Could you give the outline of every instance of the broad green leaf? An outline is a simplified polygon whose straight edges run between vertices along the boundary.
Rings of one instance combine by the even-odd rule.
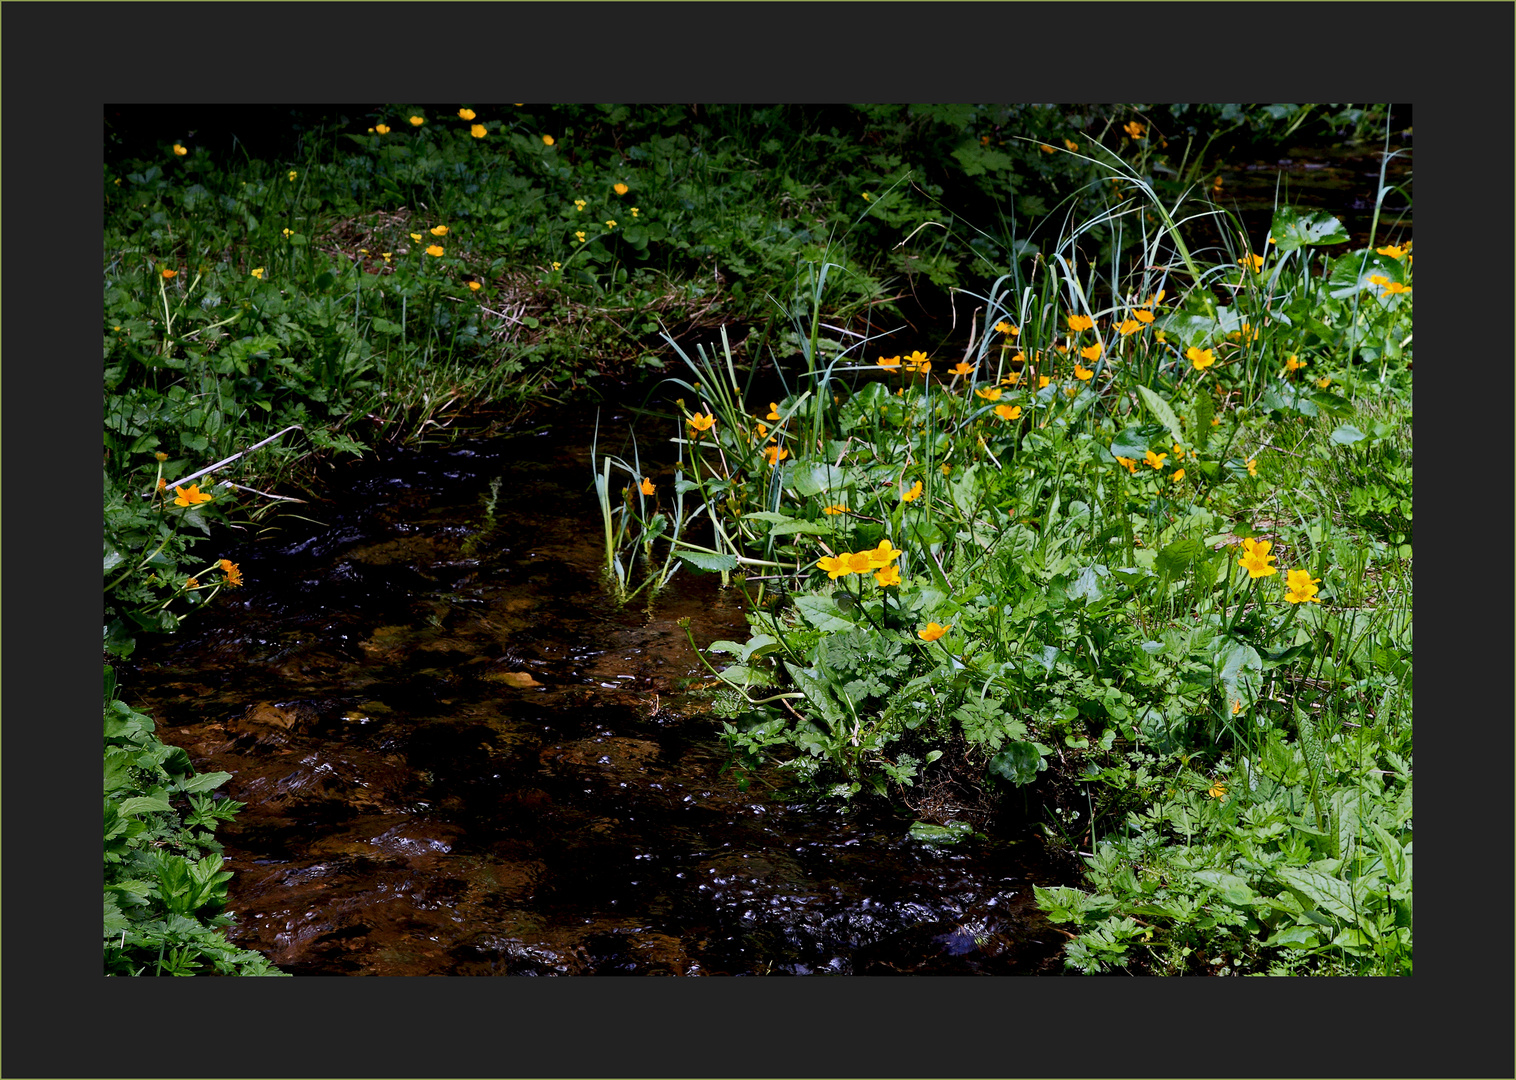
[[[1271,227],[1271,235],[1280,254],[1305,246],[1348,242],[1350,237],[1338,219],[1326,211],[1316,210],[1304,213],[1287,206],[1276,209]]]
[[[1330,434],[1330,441],[1339,445],[1350,445],[1367,438],[1366,434],[1351,425],[1342,423]]]
[[[909,828],[909,834],[911,838],[924,843],[937,844],[954,844],[973,835],[972,826],[966,822],[952,821],[944,825],[934,825],[918,821]]]
[[[1165,431],[1162,424],[1146,424],[1129,426],[1120,433],[1111,444],[1110,451],[1113,457],[1122,457],[1141,462],[1150,448],[1153,440]]]
[[[123,800],[120,804],[118,809],[122,815],[152,812],[169,812],[172,808],[167,799],[161,797],[139,796]]]
[[[1178,576],[1206,551],[1201,541],[1189,538],[1182,538],[1167,545],[1157,553],[1154,568],[1158,573],[1172,579]]]
[[[1173,438],[1174,443],[1183,443],[1184,439],[1179,421],[1168,402],[1146,386],[1138,385],[1138,391],[1147,407]]]
[[[790,487],[801,497],[814,497],[828,491],[841,489],[844,485],[844,476],[841,468],[825,462],[812,462],[804,464],[797,464],[789,474]]]
[[[231,779],[232,775],[228,772],[219,771],[208,773],[201,773],[180,782],[180,789],[186,793],[210,791]]]
[[[803,617],[815,628],[827,633],[838,632],[852,629],[854,625],[852,621],[841,616],[840,611],[835,601],[826,596],[803,595],[795,597],[795,605]]]
[[[694,569],[707,572],[721,572],[733,570],[739,564],[737,559],[734,555],[691,551],[680,549],[677,553],[680,558]]]
[[[1034,781],[1038,772],[1047,767],[1036,743],[1021,741],[1012,741],[991,760],[988,767],[990,773],[1017,785],[1027,785]]]
[[[1311,927],[1297,925],[1281,929],[1266,941],[1264,945],[1303,949],[1314,948],[1319,945],[1321,940],[1319,932]]]
[[[1357,921],[1351,887],[1348,883],[1322,873],[1302,868],[1285,867],[1276,871],[1278,877],[1286,884],[1300,893],[1324,912],[1353,924]]]

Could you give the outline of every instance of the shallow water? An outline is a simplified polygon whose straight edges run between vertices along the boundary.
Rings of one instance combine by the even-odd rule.
[[[688,616],[698,643],[745,635],[739,593],[682,570],[654,605],[617,609],[600,588],[600,515],[590,492],[589,433],[556,426],[551,432],[397,453],[338,471],[332,503],[306,509],[321,527],[285,520],[280,532],[232,553],[248,583],[190,622],[182,636],[146,643],[123,687],[129,701],[157,718],[161,736],[188,749],[199,769],[233,773],[224,790],[248,807],[224,829],[237,940],[295,974],[508,974],[1027,973],[1055,970],[1060,935],[1039,916],[1030,884],[1055,883],[1036,838],[1023,831],[936,849],[908,838],[910,819],[785,801],[773,795],[784,774],[771,772],[741,791],[695,684],[705,675],[677,623]],[[493,524],[485,509],[493,480],[499,484]]]

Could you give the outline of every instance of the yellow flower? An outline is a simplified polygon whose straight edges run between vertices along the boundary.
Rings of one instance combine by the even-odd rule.
[[[1176,460],[1183,460],[1185,453],[1180,443],[1173,443],[1173,449]]]
[[[461,108],[458,112],[459,117],[466,121],[471,121],[476,118],[476,114],[473,110],[466,108]]]
[[[1331,385],[1332,381],[1331,377],[1322,377],[1316,381],[1317,388],[1325,389]]]
[[[1003,320],[996,324],[995,329],[997,332],[1013,337],[1019,335],[1019,328]]]
[[[975,365],[969,365],[966,361],[962,361],[949,370],[949,373],[955,375],[969,375],[973,373],[976,368]]]
[[[872,199],[872,195],[868,192],[864,192],[861,196],[864,201],[869,201]]]
[[[557,271],[561,269],[561,263],[556,261],[551,263],[552,270]]]
[[[1243,708],[1243,702],[1239,699],[1232,702],[1232,714],[1235,715],[1241,712]]]
[[[167,485],[166,479],[159,477],[157,481],[156,489],[160,491],[165,489]]]
[[[543,144],[550,147],[554,145],[555,141],[552,135],[543,135],[542,140]]]
[[[762,422],[758,422],[756,425],[756,438],[760,441],[766,438],[769,430],[768,426]]]
[[[414,241],[419,242],[423,239],[422,234],[418,233],[411,233],[410,236]]]
[[[1250,477],[1256,478],[1257,474],[1257,461],[1255,457],[1246,461],[1246,467]]]
[[[924,373],[930,371],[930,361],[925,353],[920,350],[917,350],[903,358],[904,363],[908,366],[919,372]]]
[[[1081,381],[1087,381],[1091,379],[1093,375],[1093,369],[1086,369],[1076,362],[1074,369],[1075,378]]]
[[[636,207],[632,207],[630,211],[632,216],[635,218],[639,216],[640,210]]]
[[[771,402],[769,411],[765,418],[766,420],[778,421],[780,417],[778,404],[775,402]]]
[[[1216,362],[1213,350],[1203,350],[1191,345],[1186,351],[1186,359],[1190,360],[1195,370],[1201,371],[1211,366]]]
[[[1160,305],[1165,295],[1165,290],[1160,290],[1151,297],[1144,306],[1150,308],[1156,307]]]
[[[920,497],[923,491],[923,484],[921,480],[917,480],[913,487],[901,494],[901,500],[904,502],[910,502]]]
[[[828,573],[829,578],[833,580],[852,572],[848,567],[848,553],[844,553],[840,556],[824,556],[818,559],[817,566]]]
[[[1051,154],[1055,152],[1055,148],[1049,144],[1043,143],[1039,144],[1039,148],[1042,152]]]
[[[1144,309],[1140,309],[1133,312],[1137,322],[1141,324],[1150,324],[1154,321],[1155,317],[1152,312]],[[1123,334],[1127,332],[1125,328],[1127,324],[1123,322],[1122,327]]]
[[[164,269],[161,276],[165,279],[171,279],[177,276],[178,271],[173,269]]]
[[[1406,254],[1406,247],[1393,245],[1376,248],[1376,253],[1399,260]]]
[[[381,135],[389,133],[391,129],[386,125],[381,123],[376,125],[374,129],[376,133]]]
[[[574,204],[577,211],[582,211],[587,205],[587,201],[583,199],[575,199]]]
[[[1142,330],[1143,322],[1135,318],[1123,320],[1116,328],[1123,337]],[[1148,322],[1153,316],[1149,315]]]
[[[644,477],[641,482],[640,489],[643,495],[652,496],[655,492],[655,488],[650,479]]]
[[[472,291],[479,291],[482,287],[482,283],[477,280],[473,280],[471,279],[466,282],[468,288]]]
[[[1161,454],[1148,450],[1145,456],[1144,462],[1156,470],[1161,470],[1164,466],[1165,461],[1169,455],[1166,452]]]
[[[1243,266],[1251,269],[1255,272],[1260,271],[1265,261],[1263,256],[1258,255],[1248,254],[1239,260],[1239,264]]]
[[[1089,315],[1076,314],[1067,316],[1067,321],[1069,330],[1076,333],[1085,330],[1093,329],[1094,325],[1093,319]]]
[[[1077,152],[1079,148],[1078,144],[1069,138],[1065,137],[1063,141],[1067,149],[1071,152]]]
[[[901,586],[901,581],[898,566],[889,565],[879,568],[875,573],[875,580],[880,587],[895,586]]]
[[[939,640],[951,627],[952,623],[945,626],[941,625],[934,621],[930,621],[926,628],[918,630],[918,636],[923,640],[929,642]]]
[[[839,504],[835,504],[824,507],[822,511],[824,514],[831,515],[845,514],[852,512],[845,505]]]
[[[1003,391],[998,387],[986,389],[976,389],[975,394],[988,401],[993,402],[997,401],[1001,398]]]
[[[422,116],[416,115],[409,116],[409,122],[413,127],[418,127],[424,124],[425,120]]]
[[[1116,459],[1120,465],[1126,468],[1128,472],[1135,475],[1137,462],[1133,459],[1116,455]]]
[[[1143,124],[1134,120],[1124,125],[1123,130],[1133,139],[1138,139],[1143,137],[1146,129]]]
[[[613,191],[619,196],[623,196],[628,193],[629,187],[625,183],[619,182],[613,185]]]
[[[475,139],[481,139],[487,136],[488,132],[485,126],[481,124],[476,124],[471,126],[470,133]]]
[[[287,175],[289,182],[294,182],[298,176],[298,172],[295,170],[290,170]]]
[[[1387,285],[1391,282],[1387,277],[1377,274],[1372,274],[1367,279],[1369,283],[1382,287]]]
[[[1044,376],[1039,376],[1039,389],[1045,388],[1051,383],[1051,376],[1042,375]]]
[[[187,507],[202,503],[211,501],[213,497],[209,492],[200,492],[198,484],[192,484],[186,489],[179,486],[174,487],[176,497],[173,504],[183,507]]]
[[[582,244],[586,242],[586,233],[581,230],[574,233],[578,243]]]
[[[434,257],[441,257],[444,253],[444,249],[440,246],[435,244],[427,246],[426,253],[427,254]]]
[[[764,455],[771,467],[776,467],[779,462],[789,456],[788,451],[777,445],[770,445],[764,449]]]
[[[1225,785],[1220,779],[1213,781],[1206,793],[1207,797],[1220,800],[1224,799],[1226,791]]]
[[[185,587],[186,590],[192,590],[197,589],[201,586],[197,577],[190,577],[186,580]]]
[[[697,413],[687,419],[687,423],[697,438],[700,433],[710,430],[715,422],[715,417],[712,413],[702,414]]]
[[[158,462],[163,462],[168,460],[168,455],[161,451],[157,451],[154,456]]]
[[[605,223],[608,229],[613,229],[617,226],[617,222],[613,219],[608,219]]]
[[[173,147],[174,155],[181,156],[187,155],[188,151],[184,146],[176,143]]]
[[[1307,366],[1308,362],[1300,360],[1297,355],[1292,355],[1287,358],[1286,366],[1284,374],[1288,374]]]
[[[897,356],[887,358],[882,356],[878,358],[877,365],[886,368],[901,366],[901,356]]]
[[[1289,570],[1287,574],[1287,590],[1284,598],[1288,603],[1296,604],[1307,602],[1316,603],[1320,602],[1316,595],[1318,591],[1317,584],[1321,579],[1311,578],[1308,570]]]
[[[1012,405],[1001,404],[996,406],[993,411],[999,417],[1003,420],[1010,421],[1018,419],[1021,415],[1022,409],[1019,405],[1012,406]]]
[[[871,557],[871,553],[867,551],[852,553],[845,553],[840,557],[847,563],[847,572],[860,574],[869,573],[875,569],[875,565]]]
[[[1255,579],[1276,574],[1278,569],[1269,565],[1276,558],[1268,553],[1272,546],[1271,542],[1266,540],[1260,541],[1245,539],[1241,543],[1242,551],[1239,562],[1248,571],[1250,579]]]
[[[389,263],[392,258],[392,252],[382,252],[381,257],[385,263]]]
[[[1185,470],[1182,467],[1173,474],[1172,479],[1175,484],[1182,480],[1185,474]]]
[[[250,275],[262,281],[265,271],[265,267],[258,267],[260,268],[253,268]]]
[[[244,583],[238,565],[226,559],[220,559],[217,564],[226,576],[226,582],[229,587],[234,588],[239,587]]]
[[[439,225],[429,230],[432,235],[440,237],[447,235],[449,228],[444,225]]]
[[[1085,347],[1080,350],[1080,354],[1084,359],[1093,361],[1098,359],[1101,354],[1103,348],[1102,343],[1097,342],[1089,346]]]
[[[294,231],[287,227],[281,230],[283,236],[288,238],[294,235]]]
[[[1411,286],[1398,282],[1389,282],[1383,286],[1383,295],[1393,295],[1412,291]]]

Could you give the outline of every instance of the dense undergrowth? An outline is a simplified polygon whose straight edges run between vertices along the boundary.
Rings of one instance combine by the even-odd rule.
[[[720,572],[750,591],[753,637],[711,647],[731,686],[715,703],[738,760],[778,757],[813,791],[911,804],[925,829],[970,829],[944,790],[1041,792],[1050,839],[1086,861],[1090,888],[1045,891],[1043,907],[1070,928],[1069,964],[1081,969],[1410,971],[1410,245],[1344,251],[1338,222],[1282,203],[1259,251],[1220,205],[1217,150],[1272,145],[1315,124],[1350,135],[1385,131],[1383,106],[489,107],[297,118],[282,157],[251,157],[172,131],[151,149],[108,127],[104,266],[105,649],[119,658],[241,581],[240,569],[211,546],[294,512],[322,457],[515,420],[531,409],[616,395],[628,380],[667,374],[679,403],[675,443],[596,459],[611,588],[627,598],[686,566]],[[113,971],[263,970],[254,957],[216,949],[226,891],[210,830],[235,811],[107,691],[107,968]],[[950,296],[973,301],[949,355],[920,314]]]

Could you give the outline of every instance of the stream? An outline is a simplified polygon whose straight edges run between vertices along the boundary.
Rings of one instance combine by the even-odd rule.
[[[617,608],[601,585],[602,529],[590,482],[590,430],[560,423],[545,431],[410,450],[387,449],[336,469],[329,502],[297,508],[266,535],[222,554],[239,563],[246,585],[222,596],[175,637],[144,641],[122,682],[127,701],[153,716],[164,741],[185,747],[199,770],[232,773],[223,791],[247,807],[218,833],[229,861],[233,939],[296,975],[434,975],[997,974],[1058,972],[1061,937],[1037,912],[1031,884],[1070,884],[1054,875],[1040,839],[1026,828],[938,847],[910,838],[911,818],[783,798],[784,772],[763,772],[744,790],[732,773],[700,680],[709,680],[678,622],[688,617],[697,643],[747,636],[739,590],[721,590],[718,577],[681,570],[654,603]],[[601,432],[625,430],[625,417],[607,417]]]

